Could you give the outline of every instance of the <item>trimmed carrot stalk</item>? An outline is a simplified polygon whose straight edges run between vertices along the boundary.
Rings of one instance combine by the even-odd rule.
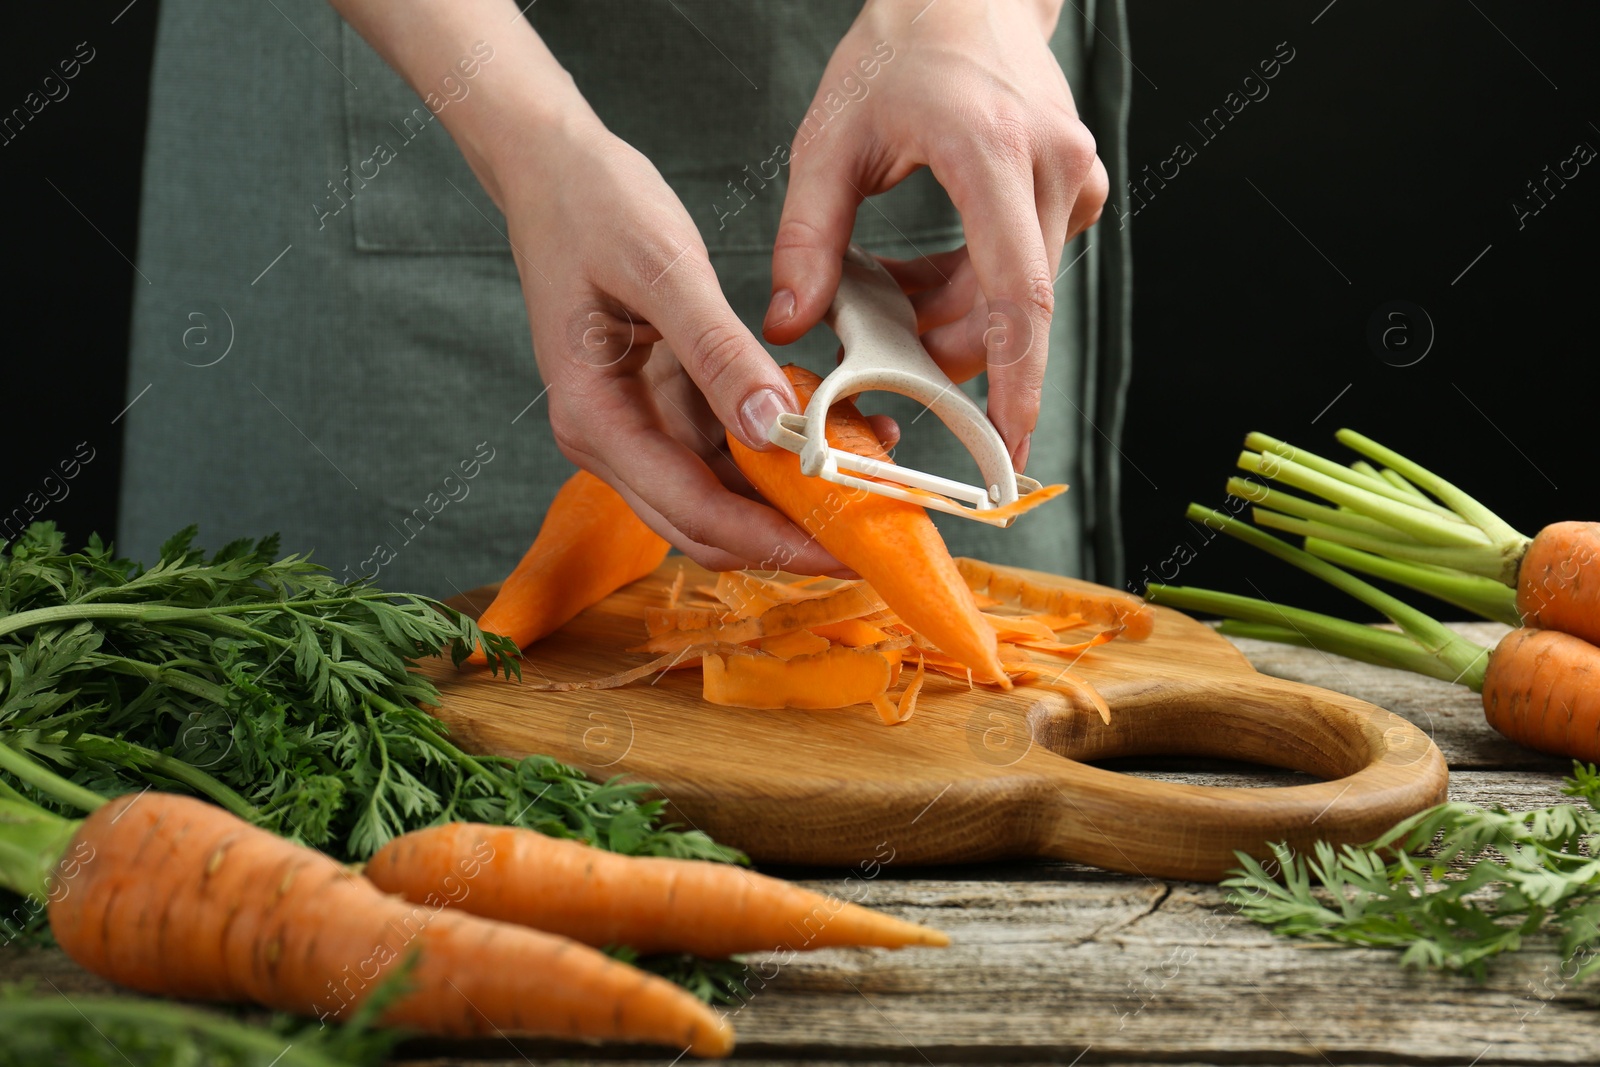
[[[593,946],[626,945],[644,953],[683,951],[714,958],[755,950],[804,950],[840,946],[896,948],[915,945],[942,946],[949,942],[944,934],[737,867],[700,861],[626,857],[518,828],[456,822],[409,833],[390,841],[366,864],[365,875],[380,888],[411,900],[446,899],[474,915],[560,933]]]
[[[1580,637],[1592,644],[1600,644],[1600,523],[1563,522],[1544,527],[1532,541],[1521,561],[1516,584],[1517,608],[1522,614],[1525,625],[1558,630]],[[1591,681],[1600,684],[1599,675]]]
[[[356,1010],[389,970],[416,952],[409,990],[382,1015],[381,1023],[452,1037],[513,1032],[572,1038],[612,1038],[685,1046],[698,1055],[726,1055],[734,1041],[728,1024],[686,991],[571,940],[426,904],[417,905],[391,897],[331,858],[244,823],[216,807],[191,798],[150,792],[112,799],[85,819],[57,866],[48,911],[52,931],[68,956],[98,975],[142,992],[186,999],[248,1001],[296,1014],[341,1018]]]
[[[1364,460],[1352,464],[1353,472],[1258,433],[1246,437],[1247,446],[1262,449],[1264,454],[1246,453],[1240,465],[1336,501],[1350,511],[1344,514],[1237,478],[1229,481],[1229,491],[1266,505],[1254,513],[1258,524],[1438,570],[1456,570],[1496,581],[1515,591],[1517,612],[1524,624],[1568,632],[1597,644],[1600,638],[1600,523],[1566,522],[1551,524],[1530,540],[1469,494],[1421,465],[1354,431],[1343,429],[1336,434],[1338,441],[1384,467],[1380,470]],[[1497,598],[1484,603],[1460,604],[1491,618],[1505,618],[1510,612]],[[1458,543],[1461,523],[1469,525],[1483,540],[1477,544]],[[1442,517],[1418,517],[1429,510],[1442,513]],[[1399,581],[1433,592],[1403,576]],[[1404,504],[1423,510],[1408,516]],[[1383,522],[1395,527],[1389,535],[1382,531]],[[1308,478],[1296,462],[1315,472]],[[1412,572],[1409,577],[1439,578]]]
[[[1524,628],[1513,631],[1500,641],[1489,658],[1482,689],[1485,714],[1490,725],[1509,739],[1540,751],[1588,761],[1600,761],[1600,648],[1566,632]]]
[[[616,590],[652,572],[666,556],[670,546],[639,519],[615,490],[587,471],[579,470],[556,493],[535,540],[479,620],[480,629],[509,637],[524,649]],[[481,648],[474,651],[468,661],[479,665],[488,662]]]
[[[1492,651],[1458,636],[1428,616],[1328,563],[1219,513],[1220,529],[1317,575],[1389,616],[1404,632],[1397,634],[1262,600],[1198,589],[1150,585],[1148,593],[1154,601],[1247,621],[1247,625],[1228,624],[1228,632],[1314,647],[1462,684],[1481,693],[1486,719],[1494,729],[1515,742],[1546,752],[1600,762],[1600,649],[1579,637],[1558,631],[1523,628],[1512,631]],[[1191,505],[1190,517],[1202,518],[1205,510]]]
[[[981,612],[938,531],[922,507],[861,490],[850,489],[801,474],[799,457],[785,450],[752,451],[730,433],[728,441],[735,463],[765,498],[870,584],[902,621],[974,671],[978,678],[1010,688],[1011,682],[999,660],[995,633]],[[854,405],[847,400],[836,403],[827,414],[826,435],[831,446],[887,461],[886,449]],[[803,408],[822,380],[811,372],[792,365],[785,368]]]

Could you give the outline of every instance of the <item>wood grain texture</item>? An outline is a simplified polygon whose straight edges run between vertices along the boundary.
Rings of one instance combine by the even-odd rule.
[[[950,949],[897,952],[829,950],[795,957],[752,957],[763,978],[733,1019],[741,1037],[734,1061],[764,1067],[810,1064],[1066,1064],[1089,1048],[1079,1063],[1232,1065],[1413,1064],[1447,1067],[1593,1063],[1600,1038],[1600,983],[1566,983],[1550,945],[1539,942],[1495,962],[1485,983],[1399,968],[1395,952],[1331,948],[1282,939],[1238,916],[1215,886],[1114,874],[1057,861],[1024,861],[913,871],[889,866],[870,879],[861,868],[812,872],[803,884],[938,926],[954,936]],[[508,1067],[532,1062],[668,1064],[673,1050],[495,1040],[411,1043],[401,1048],[397,1067]],[[1451,798],[1459,801],[1529,806],[1563,802],[1557,777],[1538,773],[1462,772],[1452,777]],[[116,992],[54,950],[0,951],[0,976],[33,979],[46,996]]]
[[[1259,674],[1224,637],[1177,612],[1157,607],[1158,624],[1147,642],[1114,641],[1081,657],[1072,672],[1093,683],[1114,712],[1108,726],[1078,694],[1036,685],[1004,693],[930,675],[914,719],[890,729],[866,706],[830,711],[754,711],[710,705],[700,697],[699,671],[675,671],[618,690],[544,692],[478,671],[432,666],[444,699],[438,712],[466,749],[505,755],[548,753],[599,777],[622,774],[657,785],[682,820],[767,862],[851,865],[874,860],[885,837],[894,837],[898,863],[929,864],[1047,855],[1150,876],[1215,879],[1234,864],[1237,848],[1261,854],[1268,841],[1369,840],[1400,818],[1444,798],[1447,773],[1440,751],[1406,719],[1355,698]],[[607,675],[648,659],[623,651],[643,641],[645,609],[666,604],[666,590],[681,566],[691,587],[714,580],[690,562],[674,558],[528,650],[527,677],[559,681]],[[1135,779],[1082,761],[1164,753],[1226,758],[1303,771],[1323,780],[1265,789]],[[1086,582],[1020,571],[1035,581],[1092,589]],[[467,595],[472,603],[485,603],[487,590]]]

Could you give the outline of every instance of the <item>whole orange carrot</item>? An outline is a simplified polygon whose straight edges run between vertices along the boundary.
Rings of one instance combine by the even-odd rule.
[[[642,952],[684,951],[711,958],[758,950],[804,950],[835,946],[898,947],[948,944],[944,934],[733,866],[700,861],[627,857],[523,829],[455,822],[409,833],[389,842],[366,864],[365,875],[380,888],[410,900],[447,899],[472,914],[560,933],[593,946],[626,945]],[[463,872],[482,868],[470,881]]]
[[[511,637],[522,649],[556,630],[582,611],[618,589],[650,573],[665,558],[670,545],[647,527],[614,489],[587,471],[579,470],[563,485],[553,500],[534,541],[478,622],[483,630]],[[480,647],[468,661],[482,665],[487,660]]]
[[[1600,649],[1576,636],[1558,631],[1523,628],[1508,633],[1490,653],[1482,684],[1482,700],[1488,724],[1509,739],[1541,751],[1588,761],[1600,761]]]
[[[922,507],[802,475],[797,455],[778,448],[756,453],[730,434],[728,440],[735,464],[770,503],[813,536],[837,558],[862,576],[906,625],[927,637],[940,649],[972,669],[977,678],[1010,688],[1011,684],[998,655],[996,634],[981,612],[938,531]],[[868,423],[850,401],[840,401],[829,410],[825,433],[831,446],[887,461],[886,451]],[[822,379],[809,371],[793,365],[785,367],[803,409]]]
[[[408,991],[385,1012],[381,1022],[445,1036],[512,1032],[576,1038],[614,1038],[686,1046],[697,1055],[724,1055],[733,1047],[731,1029],[690,993],[574,941],[448,909],[439,901],[418,905],[389,896],[330,858],[247,824],[220,809],[193,799],[149,792],[114,799],[83,820],[56,871],[48,912],[51,928],[63,950],[86,969],[135,990],[172,997],[252,1002],[288,1012],[338,1018],[357,1008],[390,969],[416,953]]]
[[[1600,522],[1560,522],[1544,527],[1530,543],[1518,567],[1516,590],[1516,606],[1526,625],[1564,631],[1582,638],[1592,644],[1600,643]]]

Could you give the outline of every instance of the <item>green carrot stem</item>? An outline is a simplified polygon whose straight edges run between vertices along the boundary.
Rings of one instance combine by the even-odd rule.
[[[1204,589],[1149,584],[1146,593],[1153,602],[1292,632],[1298,638],[1292,643],[1454,682],[1461,676],[1459,668],[1426,651],[1406,635],[1260,599]]]
[[[121,657],[103,657],[99,662],[109,671],[142,678],[153,683],[165,683],[173,688],[219,705],[226,705],[229,692],[221,686],[175,668],[168,663],[159,665]]]
[[[1247,452],[1240,453],[1238,466],[1262,477],[1313,493],[1337,504],[1343,504],[1393,527],[1399,532],[1425,544],[1443,546],[1482,546],[1488,543],[1487,537],[1479,530],[1458,519],[1448,519],[1418,507],[1413,501],[1399,501],[1327,475],[1281,455]]]
[[[1217,627],[1218,632],[1231,637],[1249,638],[1310,648],[1324,652],[1332,652],[1344,657],[1385,667],[1416,671],[1415,667],[1397,660],[1386,651],[1361,643],[1343,644],[1321,639],[1313,641],[1304,633],[1291,627],[1236,619],[1225,619]],[[1458,680],[1442,667],[1437,672],[1431,669],[1419,672],[1447,681]]]
[[[0,618],[0,636],[42,625],[87,620],[116,621],[133,621],[148,624],[168,622],[181,622],[243,636],[284,647],[293,647],[289,640],[259,630],[231,616],[242,611],[265,611],[279,608],[282,604],[256,604],[197,608],[146,604],[84,604],[72,603],[20,612]]]
[[[1309,553],[1343,567],[1400,584],[1484,617],[1514,626],[1522,625],[1514,591],[1493,579],[1395,560],[1308,536],[1304,546]]]
[[[57,774],[24,753],[0,741],[0,769],[63,803],[87,812],[95,810],[106,802],[105,798]]]
[[[1358,472],[1316,454],[1261,433],[1250,433],[1245,440],[1246,448],[1283,457],[1332,479],[1392,500],[1398,503],[1419,507],[1449,521],[1462,522],[1466,521],[1446,507],[1432,501],[1419,502],[1415,497],[1396,488],[1383,479],[1371,479]]]
[[[0,886],[40,904],[48,900],[51,873],[69,846],[80,824],[24,801],[0,798]]]
[[[1397,472],[1414,484],[1432,494],[1464,519],[1480,529],[1495,544],[1516,544],[1520,546],[1518,557],[1531,540],[1513,528],[1488,508],[1456,486],[1409,459],[1348,428],[1337,431],[1336,438],[1343,444],[1371,460],[1381,463]]]
[[[254,824],[260,824],[261,812],[239,793],[202,769],[182,760],[123,739],[83,733],[66,744],[74,752],[139,769],[147,774],[179,783],[212,801],[238,817]]]
[[[1319,504],[1245,478],[1231,477],[1226,484],[1226,491],[1231,495],[1274,510],[1301,518],[1353,530],[1375,538],[1390,539],[1400,534],[1394,527],[1351,510]]]
[[[1440,567],[1488,578],[1514,586],[1520,558],[1510,559],[1500,550],[1492,546],[1466,547],[1449,547],[1417,544],[1413,542],[1381,539],[1329,524],[1280,514],[1264,509],[1254,509],[1253,518],[1259,525],[1304,537],[1317,538],[1391,558]]]
[[[1411,495],[1420,501],[1432,503],[1432,499],[1398,472],[1386,466],[1378,471],[1380,477]]]
[[[1357,459],[1349,464],[1350,469],[1367,477],[1376,479],[1381,477],[1380,471],[1376,468],[1366,461]]]
[[[424,739],[451,757],[458,765],[472,774],[492,780],[493,774],[478,759],[456,746],[445,737],[442,723],[424,710],[414,707],[404,708],[373,693],[364,698],[373,706],[386,713],[409,718],[415,731]]]
[[[1461,674],[1468,672],[1484,653],[1480,647],[1466,641],[1428,615],[1333,565],[1224,513],[1191,503],[1186,515],[1192,520],[1206,523],[1324,580],[1385,615],[1426,651],[1437,655]]]

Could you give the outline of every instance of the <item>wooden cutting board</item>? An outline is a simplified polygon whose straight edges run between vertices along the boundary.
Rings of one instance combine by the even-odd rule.
[[[602,779],[619,774],[652,783],[670,800],[673,817],[765,862],[830,865],[947,863],[1031,856],[1055,857],[1153,877],[1217,880],[1236,863],[1235,848],[1262,856],[1267,842],[1368,841],[1405,816],[1445,799],[1448,771],[1432,741],[1408,721],[1359,699],[1257,673],[1225,637],[1175,611],[1157,607],[1158,623],[1146,642],[1115,640],[1084,655],[1072,669],[1095,686],[1113,710],[1111,724],[1065,692],[1033,686],[1002,693],[929,674],[916,714],[909,722],[888,728],[868,705],[833,711],[757,711],[711,705],[701,698],[699,670],[677,670],[613,691],[541,692],[474,669],[428,666],[444,694],[440,715],[467,750],[513,756],[544,752]],[[622,651],[643,641],[645,607],[666,605],[666,590],[681,565],[691,586],[715,577],[675,556],[652,575],[613,595],[528,651],[524,676],[558,681],[609,674],[649,658]],[[1088,765],[1087,760],[1152,753],[1221,757],[1304,771],[1325,781],[1277,788],[1202,787],[1133,777]],[[453,602],[475,616],[493,597],[490,586]],[[1037,581],[1091,589],[1087,582],[1021,571]]]

